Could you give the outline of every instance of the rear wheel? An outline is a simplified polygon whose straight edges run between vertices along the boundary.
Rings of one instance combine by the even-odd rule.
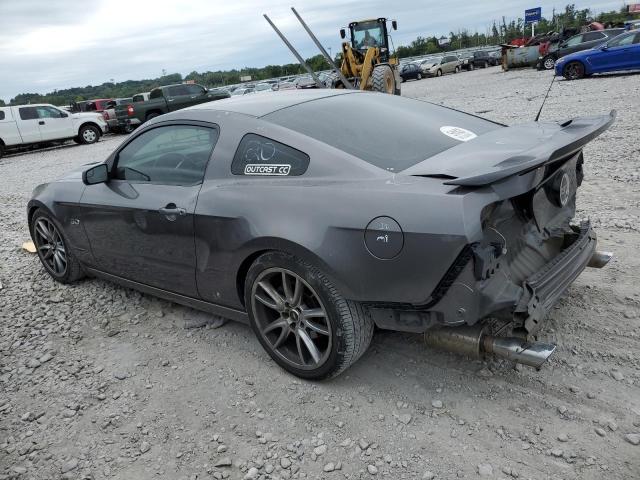
[[[83,277],[83,272],[79,263],[73,255],[60,225],[52,216],[41,210],[37,210],[33,216],[31,224],[31,229],[35,247],[41,262],[52,278],[57,281],[63,283],[71,283]]]
[[[389,65],[379,65],[374,67],[372,75],[372,90],[384,93],[394,94],[396,90],[396,86],[395,77],[393,71]]]
[[[146,117],[146,121],[148,121],[161,115],[159,114],[161,113],[153,112],[151,113],[149,113]]]
[[[456,73],[456,74],[460,72],[460,67],[456,66],[458,67],[455,67],[454,73]]]
[[[438,77],[442,76],[442,70],[438,69],[436,73],[437,78]]]
[[[252,328],[263,347],[275,362],[294,375],[308,379],[321,379],[336,376],[358,360],[369,346],[373,333],[373,322],[360,304],[344,299],[326,276],[320,270],[297,258],[281,252],[269,252],[259,257],[249,269],[245,286],[245,300]]]
[[[489,64],[487,61],[484,61],[483,66],[483,68],[488,68]]]
[[[4,154],[4,148],[5,148],[3,143],[1,141],[0,143],[0,158],[2,158]]]
[[[86,125],[80,128],[78,138],[78,143],[87,144],[91,144],[97,142],[100,136],[100,132],[96,126],[90,125]]]
[[[419,73],[417,75],[417,80],[421,80],[422,79],[422,75],[423,74]]]
[[[569,62],[565,67],[563,71],[563,76],[568,80],[573,80],[582,78],[585,76],[585,72],[584,65],[580,62],[575,61],[573,62]]]

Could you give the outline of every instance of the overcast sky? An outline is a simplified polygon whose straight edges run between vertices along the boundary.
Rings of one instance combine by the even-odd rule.
[[[214,70],[295,62],[294,58],[271,29],[262,16],[266,12],[306,58],[318,53],[289,8],[294,5],[326,47],[331,47],[334,56],[340,45],[339,28],[350,21],[381,16],[397,19],[400,28],[392,36],[396,45],[406,44],[418,36],[439,35],[465,28],[485,33],[494,19],[523,17],[525,8],[541,6],[543,15],[550,16],[553,7],[561,11],[566,3],[575,3],[578,8],[590,8],[596,12],[621,8],[623,0],[510,1],[498,0],[449,0],[445,1],[423,0],[368,1],[356,0],[167,0],[0,0],[0,97],[6,101],[20,93],[44,93],[63,88],[100,84],[111,79],[117,81],[158,77],[164,70],[168,73]]]

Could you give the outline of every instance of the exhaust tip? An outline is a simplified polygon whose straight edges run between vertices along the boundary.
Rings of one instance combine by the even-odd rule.
[[[592,256],[587,265],[588,267],[597,268],[602,268],[607,265],[613,256],[613,252],[603,251],[595,251]]]
[[[517,338],[509,337],[500,337],[496,338],[487,336],[484,342],[485,351],[510,360],[539,369],[555,351],[557,345],[541,342],[527,342]]]

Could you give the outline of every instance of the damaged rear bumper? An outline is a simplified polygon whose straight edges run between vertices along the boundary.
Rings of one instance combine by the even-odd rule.
[[[555,303],[569,286],[588,265],[596,250],[597,240],[596,235],[588,220],[580,225],[578,235],[575,241],[537,272],[526,280],[523,285],[523,294],[515,309],[515,315],[523,317],[525,329],[529,332],[537,331],[541,322]]]
[[[598,254],[596,250],[597,240],[595,232],[588,221],[575,228],[573,233],[565,235],[565,247],[554,257],[522,282],[514,282],[509,272],[505,269],[487,280],[478,280],[476,265],[478,261],[471,253],[471,247],[464,250],[445,277],[447,281],[443,292],[432,295],[432,301],[424,305],[396,304],[368,304],[369,311],[378,328],[421,333],[433,328],[472,325],[485,318],[492,317],[513,321],[516,328],[523,327],[529,334],[537,331],[551,308],[570,285]]]

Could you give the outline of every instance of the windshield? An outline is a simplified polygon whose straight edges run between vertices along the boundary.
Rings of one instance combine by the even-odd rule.
[[[357,24],[352,27],[352,37],[353,45],[356,49],[363,50],[369,47],[379,47],[384,45],[383,33],[382,26],[376,21],[369,22],[362,22]]]
[[[271,88],[272,87],[268,84],[258,84],[255,88],[255,90],[260,91],[266,90],[270,90]]]

